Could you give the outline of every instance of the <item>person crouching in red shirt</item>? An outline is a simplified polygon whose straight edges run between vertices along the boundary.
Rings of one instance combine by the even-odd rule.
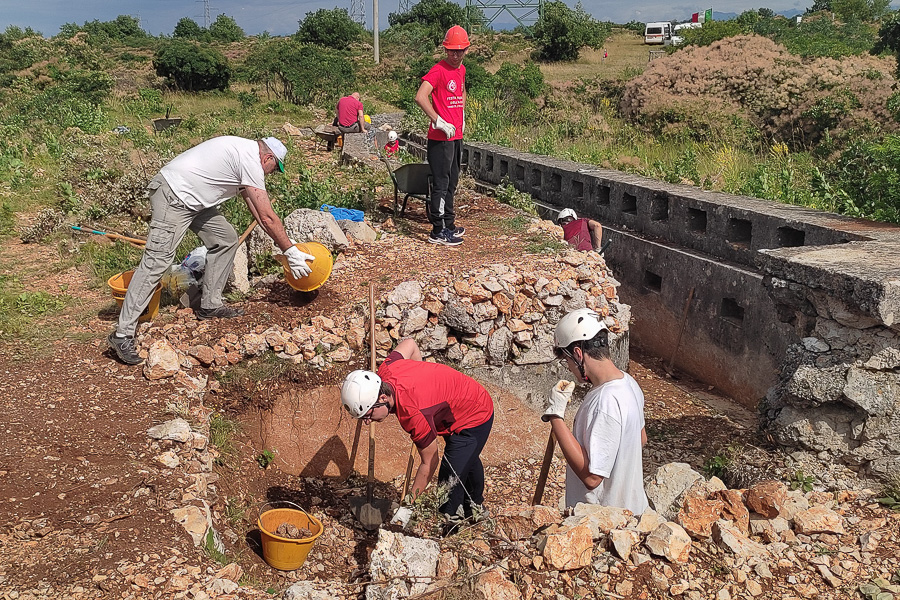
[[[484,469],[480,456],[492,428],[494,412],[492,399],[486,390],[473,379],[445,365],[422,361],[422,355],[414,339],[403,339],[387,357],[376,373],[364,370],[353,371],[346,377],[341,390],[342,405],[355,418],[378,423],[395,413],[402,429],[410,435],[422,458],[412,485],[413,498],[423,492],[440,464],[437,484],[450,486],[448,500],[438,508],[446,520],[445,535],[452,533],[467,519],[479,519],[483,513],[484,489]],[[445,440],[443,460],[439,460],[438,435]]]
[[[557,224],[563,228],[564,239],[571,245],[578,250],[587,251],[600,249],[602,240],[602,225],[596,221],[585,218],[578,218],[574,210],[570,208],[565,208],[558,213],[557,220]]]

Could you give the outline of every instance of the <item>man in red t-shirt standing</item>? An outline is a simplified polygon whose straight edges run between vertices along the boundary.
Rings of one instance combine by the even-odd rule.
[[[403,339],[387,357],[376,373],[359,369],[349,374],[342,385],[341,396],[343,406],[354,418],[381,423],[391,414],[396,414],[400,425],[410,436],[418,449],[421,460],[412,485],[413,498],[425,490],[440,462],[438,484],[451,486],[448,499],[439,509],[447,521],[446,532],[452,532],[467,519],[480,517],[483,513],[484,487],[484,470],[480,455],[490,433],[493,421],[493,402],[487,391],[473,379],[445,365],[422,361],[421,353],[414,339]],[[443,437],[445,442],[443,461],[439,461],[438,436]]]
[[[466,69],[462,63],[466,50],[470,44],[466,30],[457,25],[448,29],[443,44],[447,57],[440,61],[425,75],[414,99],[431,121],[428,132],[427,159],[431,166],[433,183],[428,213],[433,229],[428,239],[429,243],[453,246],[460,245],[466,228],[456,227],[453,200],[459,177],[462,139],[465,127],[465,105],[466,101],[465,78]]]

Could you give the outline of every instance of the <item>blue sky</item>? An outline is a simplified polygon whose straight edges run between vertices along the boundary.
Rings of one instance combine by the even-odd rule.
[[[142,28],[154,34],[171,34],[177,21],[186,15],[203,25],[203,1],[191,0],[44,0],[38,2],[22,2],[18,0],[0,0],[0,31],[9,25],[30,26],[48,36],[57,34],[60,26],[68,21],[80,23],[96,19],[108,21],[123,13],[141,18]],[[657,0],[638,0],[634,2],[622,2],[610,0],[582,0],[583,7],[598,19],[618,22],[686,19],[693,13],[712,6],[715,11],[738,13],[751,8],[767,7],[777,11],[806,8],[814,0],[727,0],[713,4],[670,3]],[[341,0],[337,3],[314,0],[258,0],[252,3],[233,0],[209,0],[211,19],[222,13],[232,16],[249,35],[266,31],[278,35],[295,33],[298,21],[307,13],[322,8],[350,8],[350,0]],[[398,10],[399,0],[382,0],[379,5],[381,28],[387,27],[387,14]],[[371,28],[372,0],[365,0],[368,23]],[[565,0],[570,6],[574,6],[576,0]],[[456,0],[464,6],[466,0]]]

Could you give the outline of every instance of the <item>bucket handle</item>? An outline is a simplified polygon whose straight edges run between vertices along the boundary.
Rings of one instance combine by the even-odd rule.
[[[285,500],[279,500],[275,501],[268,501],[260,503],[256,506],[257,512],[257,521],[260,521],[260,517],[263,512],[266,512],[262,508],[270,506],[274,508],[278,508],[274,505],[282,504],[286,504],[290,505],[307,516],[307,517],[312,523],[313,519],[310,514],[297,504],[293,502]],[[274,532],[269,532],[267,533],[274,534]]]

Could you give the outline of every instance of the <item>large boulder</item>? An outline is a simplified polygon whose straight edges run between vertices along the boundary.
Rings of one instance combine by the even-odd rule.
[[[436,541],[412,537],[380,529],[378,540],[370,558],[369,569],[371,581],[382,581],[387,583],[370,584],[366,589],[366,600],[391,600],[424,593],[436,575],[440,546]]]
[[[346,236],[330,213],[305,208],[294,211],[284,219],[284,226],[288,236],[297,242],[315,241],[324,245],[332,252],[345,250],[349,243]],[[266,254],[276,254],[280,252],[270,237],[259,226],[253,230],[248,240],[249,261],[251,265],[255,259]]]
[[[704,481],[703,475],[693,470],[687,463],[669,463],[660,467],[652,478],[646,483],[645,488],[650,506],[656,510],[665,520],[675,520],[682,506],[686,492],[692,488],[695,483]]]

